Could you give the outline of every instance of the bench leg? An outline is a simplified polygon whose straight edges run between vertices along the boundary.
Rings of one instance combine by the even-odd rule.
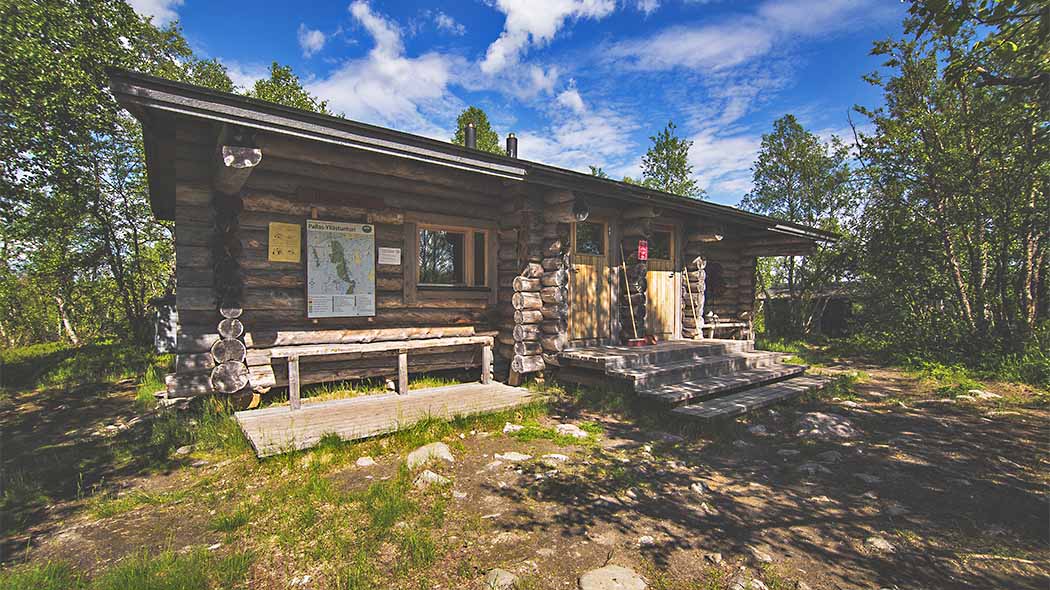
[[[290,356],[288,360],[289,399],[290,407],[292,411],[301,409],[300,392],[299,360],[297,356]]]
[[[492,348],[488,345],[483,345],[482,350],[481,361],[482,365],[481,370],[481,384],[487,384],[491,383],[491,366],[493,358],[492,355]]]
[[[404,394],[408,393],[408,372],[407,351],[400,351],[398,355],[398,375],[397,392],[400,394]]]

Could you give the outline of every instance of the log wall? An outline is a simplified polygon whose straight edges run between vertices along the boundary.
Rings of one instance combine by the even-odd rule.
[[[382,161],[349,150],[262,135],[254,139],[264,154],[237,195],[240,206],[232,225],[215,206],[214,172],[217,131],[209,125],[184,125],[176,129],[176,306],[179,317],[176,374],[169,378],[169,396],[211,393],[210,374],[216,365],[209,351],[218,339],[220,293],[231,292],[225,303],[242,307],[243,340],[249,349],[279,346],[281,342],[320,344],[339,341],[369,341],[456,336],[486,332],[498,328],[496,306],[488,296],[458,291],[417,294],[406,274],[415,272],[415,218],[472,217],[470,225],[479,229],[496,228],[502,187],[495,181],[483,182],[471,177],[458,184],[454,176],[392,161],[385,169]],[[304,223],[310,217],[333,221],[375,224],[376,246],[402,249],[402,264],[376,266],[376,316],[364,318],[306,319],[305,250],[299,263],[268,261],[268,232],[269,222]],[[321,357],[301,360],[302,383],[366,376],[396,375],[396,357],[392,361]],[[475,352],[439,349],[408,357],[412,372],[458,367],[480,366],[480,358]],[[249,366],[252,386],[265,387],[286,384],[282,360],[271,366]],[[218,243],[234,254],[236,281],[231,281],[229,260],[223,260]],[[221,242],[217,242],[216,225],[226,228]],[[498,277],[489,277],[489,284],[498,286]],[[496,247],[488,256],[499,257]],[[229,285],[236,284],[235,298]]]
[[[683,282],[682,295],[682,336],[686,338],[699,338],[701,326],[715,322],[750,322],[754,306],[756,258],[746,250],[746,242],[739,237],[739,231],[731,227],[726,229],[724,239],[716,241],[710,238],[711,233],[695,229],[687,234],[683,260],[687,269]],[[720,278],[723,290],[722,294],[715,294],[709,282],[712,278],[715,263],[720,267]],[[704,236],[702,240],[695,237]]]

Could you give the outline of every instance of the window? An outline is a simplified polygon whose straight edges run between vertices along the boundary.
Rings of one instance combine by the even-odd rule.
[[[655,230],[648,242],[649,249],[648,253],[649,259],[672,261],[671,231],[665,230]]]
[[[433,286],[484,287],[487,283],[486,269],[487,253],[486,245],[487,235],[485,231],[460,228],[448,228],[423,226],[419,230],[419,266],[418,285],[423,286]]]
[[[605,250],[604,229],[604,224],[591,222],[576,222],[575,227],[576,235],[575,252],[580,254],[597,255],[603,255]]]

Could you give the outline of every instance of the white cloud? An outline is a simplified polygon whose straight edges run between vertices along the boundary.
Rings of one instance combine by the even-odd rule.
[[[738,135],[722,136],[708,130],[689,138],[694,142],[689,154],[689,162],[694,168],[694,174],[705,189],[712,193],[734,195],[739,198],[749,191],[752,185],[752,174],[750,170],[761,146],[761,137],[754,135]]]
[[[324,47],[326,40],[326,36],[322,31],[309,29],[305,24],[300,24],[298,31],[298,41],[304,58],[308,58],[319,52]]]
[[[704,22],[698,24],[670,27],[650,37],[619,42],[605,49],[606,58],[622,67],[626,66],[642,70],[666,70],[681,67],[705,72],[725,70],[765,56],[781,46],[804,37],[812,38],[848,30],[860,23],[880,20],[894,14],[892,10],[872,0],[767,0],[752,13],[733,16],[714,23]]]
[[[227,69],[228,75],[235,86],[243,88],[251,88],[257,80],[263,79],[269,77],[269,66],[262,64],[245,64],[232,60],[221,60]]]
[[[457,22],[455,19],[441,11],[437,11],[434,15],[434,22],[438,29],[442,30],[454,35],[461,36],[465,34],[466,30],[465,26],[462,24]]]
[[[659,8],[660,4],[659,0],[637,0],[636,7],[637,5],[638,10],[642,12],[647,16],[653,13]]]
[[[600,19],[612,13],[616,6],[615,0],[496,0],[496,8],[506,15],[504,28],[498,39],[489,46],[485,57],[480,64],[482,71],[487,74],[494,74],[518,62],[521,56],[531,45],[540,46],[550,42],[569,19],[591,18]]]
[[[556,99],[557,103],[569,109],[577,114],[582,114],[587,110],[583,100],[575,86],[573,81],[569,87],[558,95]]]
[[[432,120],[448,118],[462,104],[448,89],[453,70],[466,68],[464,61],[453,56],[431,52],[415,57],[406,56],[400,27],[396,23],[373,11],[367,2],[359,0],[349,6],[352,16],[373,39],[374,46],[365,57],[345,61],[327,77],[313,81],[306,86],[310,92],[328,101],[334,111],[343,113],[349,118],[397,128],[447,140],[447,132]]]
[[[146,17],[152,17],[154,24],[161,26],[170,23],[178,18],[176,9],[183,4],[184,0],[128,0],[128,4],[140,15]]]

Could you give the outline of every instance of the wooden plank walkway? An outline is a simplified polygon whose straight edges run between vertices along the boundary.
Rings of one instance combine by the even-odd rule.
[[[500,411],[527,404],[535,398],[535,394],[527,390],[498,383],[468,383],[411,391],[406,395],[392,394],[370,395],[353,398],[315,402],[305,401],[299,410],[293,411],[287,406],[276,406],[259,410],[248,410],[235,413],[235,417],[258,456],[263,457],[311,447],[317,444],[325,434],[333,433],[347,440],[361,439],[395,431],[412,425],[428,417],[448,419],[460,416]]]
[[[679,415],[706,420],[734,417],[822,388],[831,381],[827,377],[817,376],[802,376],[765,386],[746,390],[694,404],[675,408],[672,412]]]

